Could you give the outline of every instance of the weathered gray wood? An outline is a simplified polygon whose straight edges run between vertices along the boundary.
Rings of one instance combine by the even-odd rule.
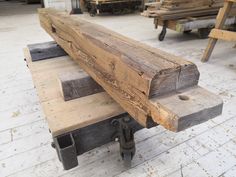
[[[32,44],[28,45],[28,48],[30,52],[32,61],[36,61],[46,59],[58,57],[62,56],[66,56],[68,54],[54,41],[49,41],[51,42],[46,42],[42,43]]]
[[[67,101],[78,98],[90,95],[104,91],[102,87],[93,80],[89,75],[82,71],[74,72],[76,71],[72,72],[64,72],[59,74],[58,76],[59,84],[61,89],[61,93],[65,101]]]
[[[183,130],[187,127],[189,127],[200,124],[221,114],[222,112],[223,105],[223,101],[221,99],[210,92],[198,86],[195,87],[181,90],[177,93],[166,96],[153,99],[152,100],[154,105],[157,102],[169,109],[177,115],[179,115],[178,120],[178,131],[182,131]]]
[[[216,21],[216,17],[212,16],[214,17],[208,19],[204,19],[198,18],[200,19],[186,21],[182,20],[179,20],[177,24],[178,25],[176,30],[179,32],[182,32],[190,30],[205,28],[210,28],[215,26]],[[227,19],[225,25],[230,26],[230,25],[234,25],[236,20],[236,17],[232,17]]]

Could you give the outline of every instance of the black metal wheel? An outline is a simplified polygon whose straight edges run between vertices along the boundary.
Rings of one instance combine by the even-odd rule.
[[[165,37],[167,30],[167,24],[168,22],[167,21],[163,21],[163,25],[161,33],[160,32],[158,39],[160,40],[158,41],[163,41]]]
[[[90,16],[93,17],[95,16],[95,13],[90,13]]]
[[[54,142],[51,142],[51,147],[55,149],[56,146]]]
[[[122,159],[124,162],[124,166],[129,167],[131,166],[131,163],[133,156],[131,152],[125,152],[127,153],[122,153]]]
[[[211,30],[210,28],[201,28],[199,29],[198,30],[198,36],[200,39],[204,39],[208,38],[208,36]]]
[[[89,8],[89,13],[91,17],[94,17],[96,14],[96,7],[93,6],[95,5],[90,5]]]
[[[192,30],[187,30],[182,33],[187,34],[188,34],[192,32]]]
[[[166,28],[163,27],[163,28],[160,34],[159,35],[158,39],[160,40],[158,41],[163,41],[165,37],[166,33]]]

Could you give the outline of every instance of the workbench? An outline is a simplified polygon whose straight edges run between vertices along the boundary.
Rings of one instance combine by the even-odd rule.
[[[46,46],[44,51],[36,51],[35,61],[33,62],[28,48],[24,49],[25,60],[30,71],[31,72],[33,81],[49,127],[50,132],[53,140],[52,145],[56,150],[59,158],[63,165],[64,169],[68,170],[78,165],[77,155],[80,155],[88,151],[100,146],[119,139],[121,156],[122,156],[128,166],[135,153],[135,147],[133,134],[138,130],[143,128],[132,118],[104,91],[84,97],[67,101],[63,99],[58,81],[58,75],[63,72],[82,71],[82,69],[68,56],[63,56],[51,58],[43,58],[43,61],[38,59],[43,57],[42,53],[46,51],[46,55],[65,55],[60,50],[55,52],[58,49],[49,50],[48,48],[52,43],[36,44],[36,46]],[[127,132],[127,137],[121,130]],[[129,138],[125,140],[124,138]]]
[[[71,59],[57,43],[53,42],[46,42],[48,43],[28,45],[28,49],[24,49],[26,63],[32,75],[33,81],[48,124],[53,140],[52,147],[56,149],[59,159],[62,163],[65,170],[68,170],[77,166],[78,164],[77,156],[108,143],[112,141],[119,141],[120,149],[120,154],[126,165],[130,165],[136,151],[135,146],[134,133],[144,128],[137,120],[132,118],[129,114],[122,109],[118,103],[111,98],[95,80],[83,71],[75,61]],[[215,95],[198,86],[180,90],[157,98],[162,105],[165,105],[183,119],[178,123],[178,131],[185,129],[192,126],[200,124],[221,114],[223,105],[222,100]],[[75,82],[70,78],[65,82],[68,75],[63,75],[67,77],[61,77],[61,73],[69,73],[74,72],[78,75],[86,75],[82,82]],[[145,128],[151,128],[159,125],[154,121],[149,115],[145,123]],[[81,81],[81,77],[77,77],[77,81]],[[75,97],[71,94],[70,93],[75,91]],[[179,118],[176,117],[171,121],[175,121]],[[100,89],[89,89],[95,87]]]

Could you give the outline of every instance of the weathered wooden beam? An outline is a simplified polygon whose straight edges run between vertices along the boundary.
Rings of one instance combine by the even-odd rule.
[[[58,57],[67,55],[67,54],[55,41],[51,41],[49,42],[39,43],[35,44],[31,44],[27,46],[30,52],[32,61],[34,62],[35,61],[43,60],[45,59]]]
[[[39,9],[39,16],[41,25],[67,53],[100,85],[104,88],[107,93],[114,99],[134,118],[143,126],[148,127],[148,122],[152,121],[163,126],[172,131],[180,131],[190,127],[189,123],[184,124],[187,119],[189,122],[188,115],[182,116],[181,114],[173,112],[169,107],[158,102],[158,98],[163,95],[174,93],[177,97],[179,90],[196,86],[199,78],[199,73],[197,67],[192,63],[171,55],[159,50],[151,48],[106,29],[100,26],[86,22],[75,16],[70,16],[58,11],[51,9]],[[222,102],[217,96],[215,99],[211,99],[212,103],[202,107],[202,110],[208,110],[209,107],[216,107],[216,105],[222,108]],[[194,104],[202,104],[198,100],[193,103],[191,96],[188,101],[180,99],[180,103],[185,101]],[[212,116],[206,115],[206,119],[212,118]],[[177,106],[181,108],[181,103]],[[199,111],[193,110],[197,114]],[[181,128],[179,126],[181,121]]]
[[[58,76],[59,84],[61,89],[61,93],[63,97],[64,100],[67,101],[78,98],[90,95],[104,91],[105,90],[87,74],[84,72],[79,72],[81,71],[75,72],[76,71],[72,72],[64,72],[59,74]]]
[[[229,31],[217,29],[212,29],[212,30],[209,36],[211,38],[223,40],[229,41],[231,42],[235,42],[236,40],[236,32]]]

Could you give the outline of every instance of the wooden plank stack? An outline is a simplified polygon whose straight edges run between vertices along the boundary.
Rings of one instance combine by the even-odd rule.
[[[151,9],[151,10],[148,9],[141,14],[142,15],[148,17],[155,17],[159,18],[163,20],[171,20],[184,18],[191,17],[196,17],[213,15],[217,15],[217,14],[219,10],[223,5],[224,0],[201,0],[197,1],[193,0],[163,0],[159,8],[155,10]]]
[[[212,7],[222,7],[223,5],[223,0],[191,0],[164,0],[162,3],[161,8],[164,9],[172,10],[189,9],[195,8]]]
[[[199,73],[196,65],[183,59],[145,45],[120,35],[103,27],[87,22],[76,16],[71,16],[59,11],[52,9],[39,9],[40,24],[71,57],[85,71],[126,111],[144,127],[148,127],[159,124],[171,131],[177,132],[195,125],[221,114],[222,108],[222,100],[217,96],[197,86],[199,78]]]

